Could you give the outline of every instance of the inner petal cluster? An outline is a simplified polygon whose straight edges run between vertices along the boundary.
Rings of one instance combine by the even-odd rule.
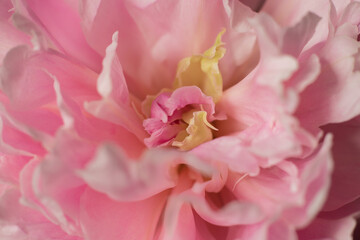
[[[172,146],[184,151],[189,150],[213,138],[212,131],[217,130],[210,122],[216,120],[215,113],[215,105],[219,100],[222,94],[222,77],[218,65],[219,60],[225,55],[225,49],[221,41],[221,37],[225,30],[219,33],[213,46],[202,54],[182,59],[179,63],[175,80],[172,89],[164,89],[158,94],[154,96],[147,96],[142,105],[143,114],[147,116],[143,123],[145,130],[151,135],[143,141],[150,148],[162,146]]]

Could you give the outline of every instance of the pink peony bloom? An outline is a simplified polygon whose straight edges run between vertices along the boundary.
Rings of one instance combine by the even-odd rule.
[[[360,212],[360,161],[360,55],[359,50],[360,2],[355,0],[268,0],[264,1],[202,0],[92,0],[71,1],[63,0],[0,0],[0,114],[1,118],[0,159],[0,240],[221,240],[303,240],[322,239],[351,240]]]

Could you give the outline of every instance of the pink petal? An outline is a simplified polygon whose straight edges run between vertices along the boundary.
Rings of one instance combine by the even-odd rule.
[[[19,129],[2,116],[1,133],[2,134],[1,149],[3,153],[13,154],[28,155],[36,154],[41,156],[46,153],[44,147],[30,136]]]
[[[120,148],[113,144],[108,143],[101,146],[92,160],[88,162],[83,170],[77,171],[80,176],[93,188],[108,195],[111,198],[121,201],[136,201],[146,199],[167,189],[174,187],[178,182],[178,176],[177,169],[181,163],[194,170],[199,172],[206,176],[211,177],[214,173],[214,168],[201,161],[193,156],[189,156],[185,154],[169,150],[151,150],[146,152],[138,159],[131,159],[125,156]]]
[[[56,78],[52,80],[54,80],[54,88],[57,100],[57,104],[62,118],[64,123],[64,128],[74,128],[79,136],[96,141],[100,141],[105,139],[109,140],[112,139],[122,143],[122,144],[130,155],[137,155],[142,148],[144,144],[138,140],[133,133],[130,132],[123,128],[114,126],[114,125],[99,119],[83,114],[85,109],[83,107],[81,102],[77,103],[74,98],[71,98],[68,93],[61,88]],[[122,137],[118,137],[113,133],[115,128],[116,133]]]
[[[38,25],[42,27],[49,37],[60,50],[69,55],[81,61],[96,71],[98,71],[100,67],[100,58],[91,48],[86,41],[81,28],[81,18],[73,7],[63,0],[59,1],[55,0],[51,0],[44,3],[37,0],[24,0],[24,5],[29,14]]]
[[[292,222],[295,226],[304,226],[310,223],[310,222],[316,215],[322,207],[326,200],[330,187],[331,173],[333,169],[333,164],[330,151],[331,143],[332,140],[330,136],[326,136],[320,149],[302,163],[299,162],[298,167],[300,171],[300,191],[302,192],[303,202],[299,207],[295,207],[284,212],[284,216],[287,220]]]
[[[23,198],[23,202],[28,206],[30,206],[40,212],[50,220],[55,223],[61,226],[64,231],[71,235],[79,235],[80,233],[79,228],[76,227],[76,223],[71,219],[67,216],[68,206],[65,204],[60,206],[59,203],[53,199],[47,196],[42,195],[39,191],[39,187],[38,183],[39,177],[38,173],[36,170],[40,163],[39,159],[34,158],[24,167],[21,173],[20,179],[21,187],[21,191]],[[75,195],[67,195],[73,197]],[[62,196],[57,196],[58,199]],[[59,189],[56,190],[59,192]],[[71,203],[74,204],[74,202]]]
[[[214,114],[215,110],[214,102],[213,102],[212,98],[205,95],[202,92],[198,87],[190,86],[186,86],[177,89],[174,91],[169,99],[165,104],[167,114],[170,116],[174,114],[175,110],[179,110],[190,104],[198,105],[202,105],[204,109],[208,114],[210,119],[213,114]]]
[[[239,138],[233,137],[221,137],[205,143],[204,143],[190,151],[195,154],[195,155],[208,161],[210,160],[219,161],[225,163],[231,169],[237,172],[246,173],[252,175],[256,175],[259,170],[259,163],[257,157],[252,154],[247,149],[245,145]]]
[[[2,214],[0,220],[0,235],[1,239],[10,239],[23,240],[32,239],[75,240],[80,240],[81,238],[76,236],[72,236],[64,232],[60,227],[53,223],[36,210],[26,207],[20,204],[20,194],[18,190],[13,188],[6,191],[0,198],[0,210]]]
[[[195,240],[202,236],[197,234],[198,229],[196,228],[193,210],[190,204],[184,204],[181,208],[177,214],[177,221],[176,226],[172,233],[167,233],[166,229],[165,229],[168,224],[167,222],[163,223],[165,226],[162,227],[163,231],[158,239],[163,240],[180,240],[184,239]]]
[[[283,45],[283,49],[284,53],[290,54],[296,57],[301,53],[308,42],[313,36],[315,34],[315,30],[317,25],[320,20],[320,17],[310,12],[302,18],[300,22],[286,30]]]
[[[20,156],[14,156],[2,154],[0,156],[0,180],[7,183],[18,184],[20,172],[29,160],[29,158],[28,157]]]
[[[252,27],[249,22],[249,19],[255,16],[254,12],[246,6],[235,0],[223,1],[225,11],[229,19],[225,21],[224,27],[226,31],[223,38],[223,42],[225,42],[226,53],[222,60],[219,62],[219,66],[223,79],[223,83],[225,89],[235,84],[245,77],[246,75],[250,73],[257,63],[259,59],[256,43],[257,39]],[[258,1],[250,1],[255,5]]]
[[[241,0],[242,3],[250,7],[253,11],[258,11],[256,12],[260,11],[261,7],[262,7],[265,1],[266,0]]]
[[[267,234],[268,228],[268,224],[261,222],[257,224],[247,225],[242,225],[230,227],[229,230],[226,240],[230,240],[243,239],[252,240],[267,239],[268,235]]]
[[[108,47],[106,51],[106,55],[103,61],[103,68],[97,80],[97,90],[103,99],[94,101],[89,101],[84,104],[85,109],[95,117],[119,125],[130,132],[126,135],[133,133],[141,142],[146,136],[142,125],[142,118],[136,113],[134,105],[132,105],[134,99],[130,99],[129,93],[127,87],[120,63],[116,54],[116,50],[118,46],[118,33],[114,33],[112,42]]]
[[[85,238],[91,240],[117,240],[140,239],[152,239],[155,233],[156,227],[158,223],[164,203],[165,203],[167,194],[163,193],[157,195],[151,198],[142,201],[125,203],[112,200],[104,195],[87,188],[81,200],[81,220]]]
[[[119,38],[122,44],[119,45],[117,49],[118,56],[122,66],[129,85],[130,90],[138,97],[140,96],[144,97],[146,94],[153,93],[155,91],[150,91],[152,84],[149,78],[156,68],[153,70],[145,66],[147,61],[151,60],[149,53],[144,40],[132,17],[129,14],[126,7],[126,1],[116,1],[112,0],[108,1],[96,1],[96,2],[84,0],[82,4],[81,14],[85,21],[83,23],[85,35],[89,43],[100,55],[104,55],[105,51],[114,32],[119,31]],[[143,71],[137,71],[140,67]],[[141,79],[144,81],[137,82]]]
[[[201,90],[201,89],[195,86],[186,86],[177,89],[170,94],[168,93],[163,93],[158,96],[154,101],[151,108],[151,118],[161,119],[164,123],[168,122],[168,118],[174,115],[176,110],[180,110],[189,105],[200,108],[200,105],[208,113],[210,121],[214,120],[213,119],[213,115],[215,112],[215,105],[211,97],[205,95]]]
[[[165,146],[176,137],[179,132],[184,129],[181,125],[177,124],[165,126],[162,123],[162,126],[161,126],[151,133],[151,136],[145,139],[144,142],[145,143],[147,147],[152,148],[160,146]],[[149,127],[155,119],[146,119],[150,121],[146,121],[145,119],[144,123],[146,128],[149,129]]]
[[[329,196],[323,211],[330,211],[335,210],[359,198],[360,198],[360,192],[356,186],[356,185],[360,180],[359,174],[360,164],[358,157],[360,153],[360,132],[359,128],[360,124],[359,117],[358,117],[348,122],[339,124],[334,124],[324,127],[324,131],[334,133],[334,141],[333,154],[335,166]]]
[[[293,227],[288,224],[287,222],[283,221],[278,221],[272,224],[271,224],[268,230],[268,239],[271,240],[298,240],[296,233]]]
[[[280,25],[285,26],[291,26],[297,23],[305,16],[310,12],[314,13],[321,18],[321,19],[317,26],[313,37],[309,41],[305,48],[307,49],[313,46],[326,40],[328,36],[332,34],[331,22],[336,18],[335,13],[336,13],[334,5],[326,0],[313,1],[309,0],[303,1],[295,0],[291,1],[277,0],[270,0],[265,2],[265,4],[262,10],[270,14]]]
[[[183,205],[184,204],[190,203],[199,216],[208,222],[215,225],[224,226],[229,226],[241,224],[251,224],[259,222],[263,219],[264,216],[262,211],[256,205],[249,202],[243,201],[234,201],[227,204],[216,210],[212,209],[206,201],[204,197],[192,191],[188,190],[183,192],[177,196],[174,196],[169,202],[165,211],[165,221],[169,224],[174,223],[174,220],[170,218],[177,216],[176,215]],[[168,226],[169,228],[172,226]]]
[[[106,194],[113,199],[120,201],[137,201],[146,199],[174,186],[178,180],[173,176],[171,168],[176,166],[172,154],[164,152],[159,152],[147,153],[140,161],[134,161],[127,158],[118,147],[112,144],[105,144],[100,146],[94,158],[86,165],[85,169],[80,171],[80,175],[93,189]]]
[[[94,79],[95,75],[92,71],[71,62],[63,56],[53,52],[33,51],[25,47],[17,47],[8,53],[5,59],[2,67],[1,84],[2,89],[9,99],[5,104],[4,114],[11,116],[11,121],[20,129],[36,139],[42,134],[53,135],[62,123],[55,102],[56,95],[53,87],[54,79],[60,82],[63,88],[66,89],[67,93],[73,95],[73,99],[81,103],[84,98],[92,98],[98,94],[93,90],[95,84]],[[30,131],[37,132],[38,136],[33,135]]]
[[[358,50],[358,43],[353,39],[343,36],[339,36],[331,39],[321,52],[321,59],[323,63],[321,73],[317,80],[302,92],[300,96],[302,100],[296,114],[306,128],[312,128],[331,123],[346,121],[358,115],[360,111],[360,98],[357,93],[360,89],[360,83],[355,79],[359,79],[359,73],[354,71],[354,59]],[[340,52],[338,46],[343,46]]]
[[[306,228],[302,230],[298,231],[299,240],[322,239],[334,239],[349,240],[353,240],[352,232],[357,222],[351,217],[346,218],[333,220],[317,218]]]
[[[85,142],[78,136],[74,135],[74,131],[62,130],[57,134],[54,147],[50,153],[36,166],[27,169],[23,174],[23,183],[27,192],[27,200],[47,214],[55,222],[68,232],[74,234],[81,235],[82,231],[80,225],[80,199],[86,187],[82,179],[77,176],[75,171],[82,168],[93,155],[96,148],[87,142]],[[67,151],[62,150],[67,148]]]
[[[25,34],[19,31],[11,23],[11,19],[10,19],[12,14],[10,11],[13,7],[13,5],[10,0],[5,0],[0,2],[0,32],[2,33],[0,36],[0,40],[1,44],[0,49],[0,63],[2,66],[2,62],[7,52],[12,48],[18,45],[25,44],[30,44],[30,37]]]
[[[177,89],[171,93],[165,92],[156,97],[151,106],[151,113],[150,118],[144,120],[143,124],[145,129],[151,136],[145,139],[145,144],[149,147],[154,147],[162,145],[165,145],[175,138],[180,131],[185,129],[184,125],[177,123],[173,124],[173,121],[181,119],[183,114],[187,111],[186,107],[190,107],[193,109],[202,110],[200,109],[206,110],[209,121],[213,121],[215,117],[213,115],[215,112],[215,106],[212,97],[205,95],[201,90],[201,89],[195,86],[185,86]]]
[[[118,32],[115,32],[112,37],[112,43],[107,47],[106,51],[106,55],[103,61],[103,68],[98,78],[97,84],[97,88],[99,93],[103,98],[110,97],[118,104],[129,104],[129,93],[127,87],[125,78],[123,74],[121,65],[118,58],[116,54],[116,50],[118,45]]]
[[[228,189],[233,189],[233,192],[237,199],[241,199],[252,202],[256,202],[259,207],[270,217],[275,216],[281,216],[290,224],[295,226],[307,224],[317,214],[325,200],[329,185],[331,166],[331,157],[329,159],[331,138],[327,138],[322,147],[311,156],[305,159],[295,159],[291,161],[281,163],[276,166],[262,170],[258,176],[247,176],[243,177],[241,174],[230,172],[227,184]]]
[[[48,90],[51,88],[51,83],[47,74],[37,69],[31,63],[35,63],[29,60],[30,51],[26,46],[21,46],[11,50],[4,59],[2,67],[1,78],[1,89],[10,99],[14,105],[20,105],[23,107],[38,105],[51,101],[52,97],[51,91]],[[32,78],[36,79],[36,84],[31,80]],[[37,91],[40,94],[32,94]]]
[[[142,142],[147,135],[142,125],[142,120],[138,114],[134,110],[131,106],[127,105],[119,105],[111,99],[104,99],[95,101],[85,102],[84,107],[86,111],[96,118],[113,125],[122,132],[126,132],[121,140],[125,140],[125,136],[131,136],[131,142],[136,142],[136,146],[140,144],[144,146]]]

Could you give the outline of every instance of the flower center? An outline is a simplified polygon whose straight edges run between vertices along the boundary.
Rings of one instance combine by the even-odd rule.
[[[148,147],[169,146],[176,147],[184,151],[189,150],[213,138],[212,130],[218,130],[210,123],[218,118],[214,117],[215,111],[215,104],[220,100],[222,93],[222,77],[219,68],[218,63],[225,53],[225,49],[221,41],[221,37],[225,31],[225,29],[219,33],[213,46],[211,47],[201,55],[197,55],[185,58],[179,62],[175,81],[172,89],[163,89],[156,95],[147,96],[142,105],[142,110],[147,118],[143,123],[145,129],[151,136],[143,141]]]

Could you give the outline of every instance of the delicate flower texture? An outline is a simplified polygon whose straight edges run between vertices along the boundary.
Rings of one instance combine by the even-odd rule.
[[[356,0],[173,0],[45,0],[0,0],[0,240],[284,240],[313,240],[320,239],[351,240],[360,213],[360,42],[360,2]]]

